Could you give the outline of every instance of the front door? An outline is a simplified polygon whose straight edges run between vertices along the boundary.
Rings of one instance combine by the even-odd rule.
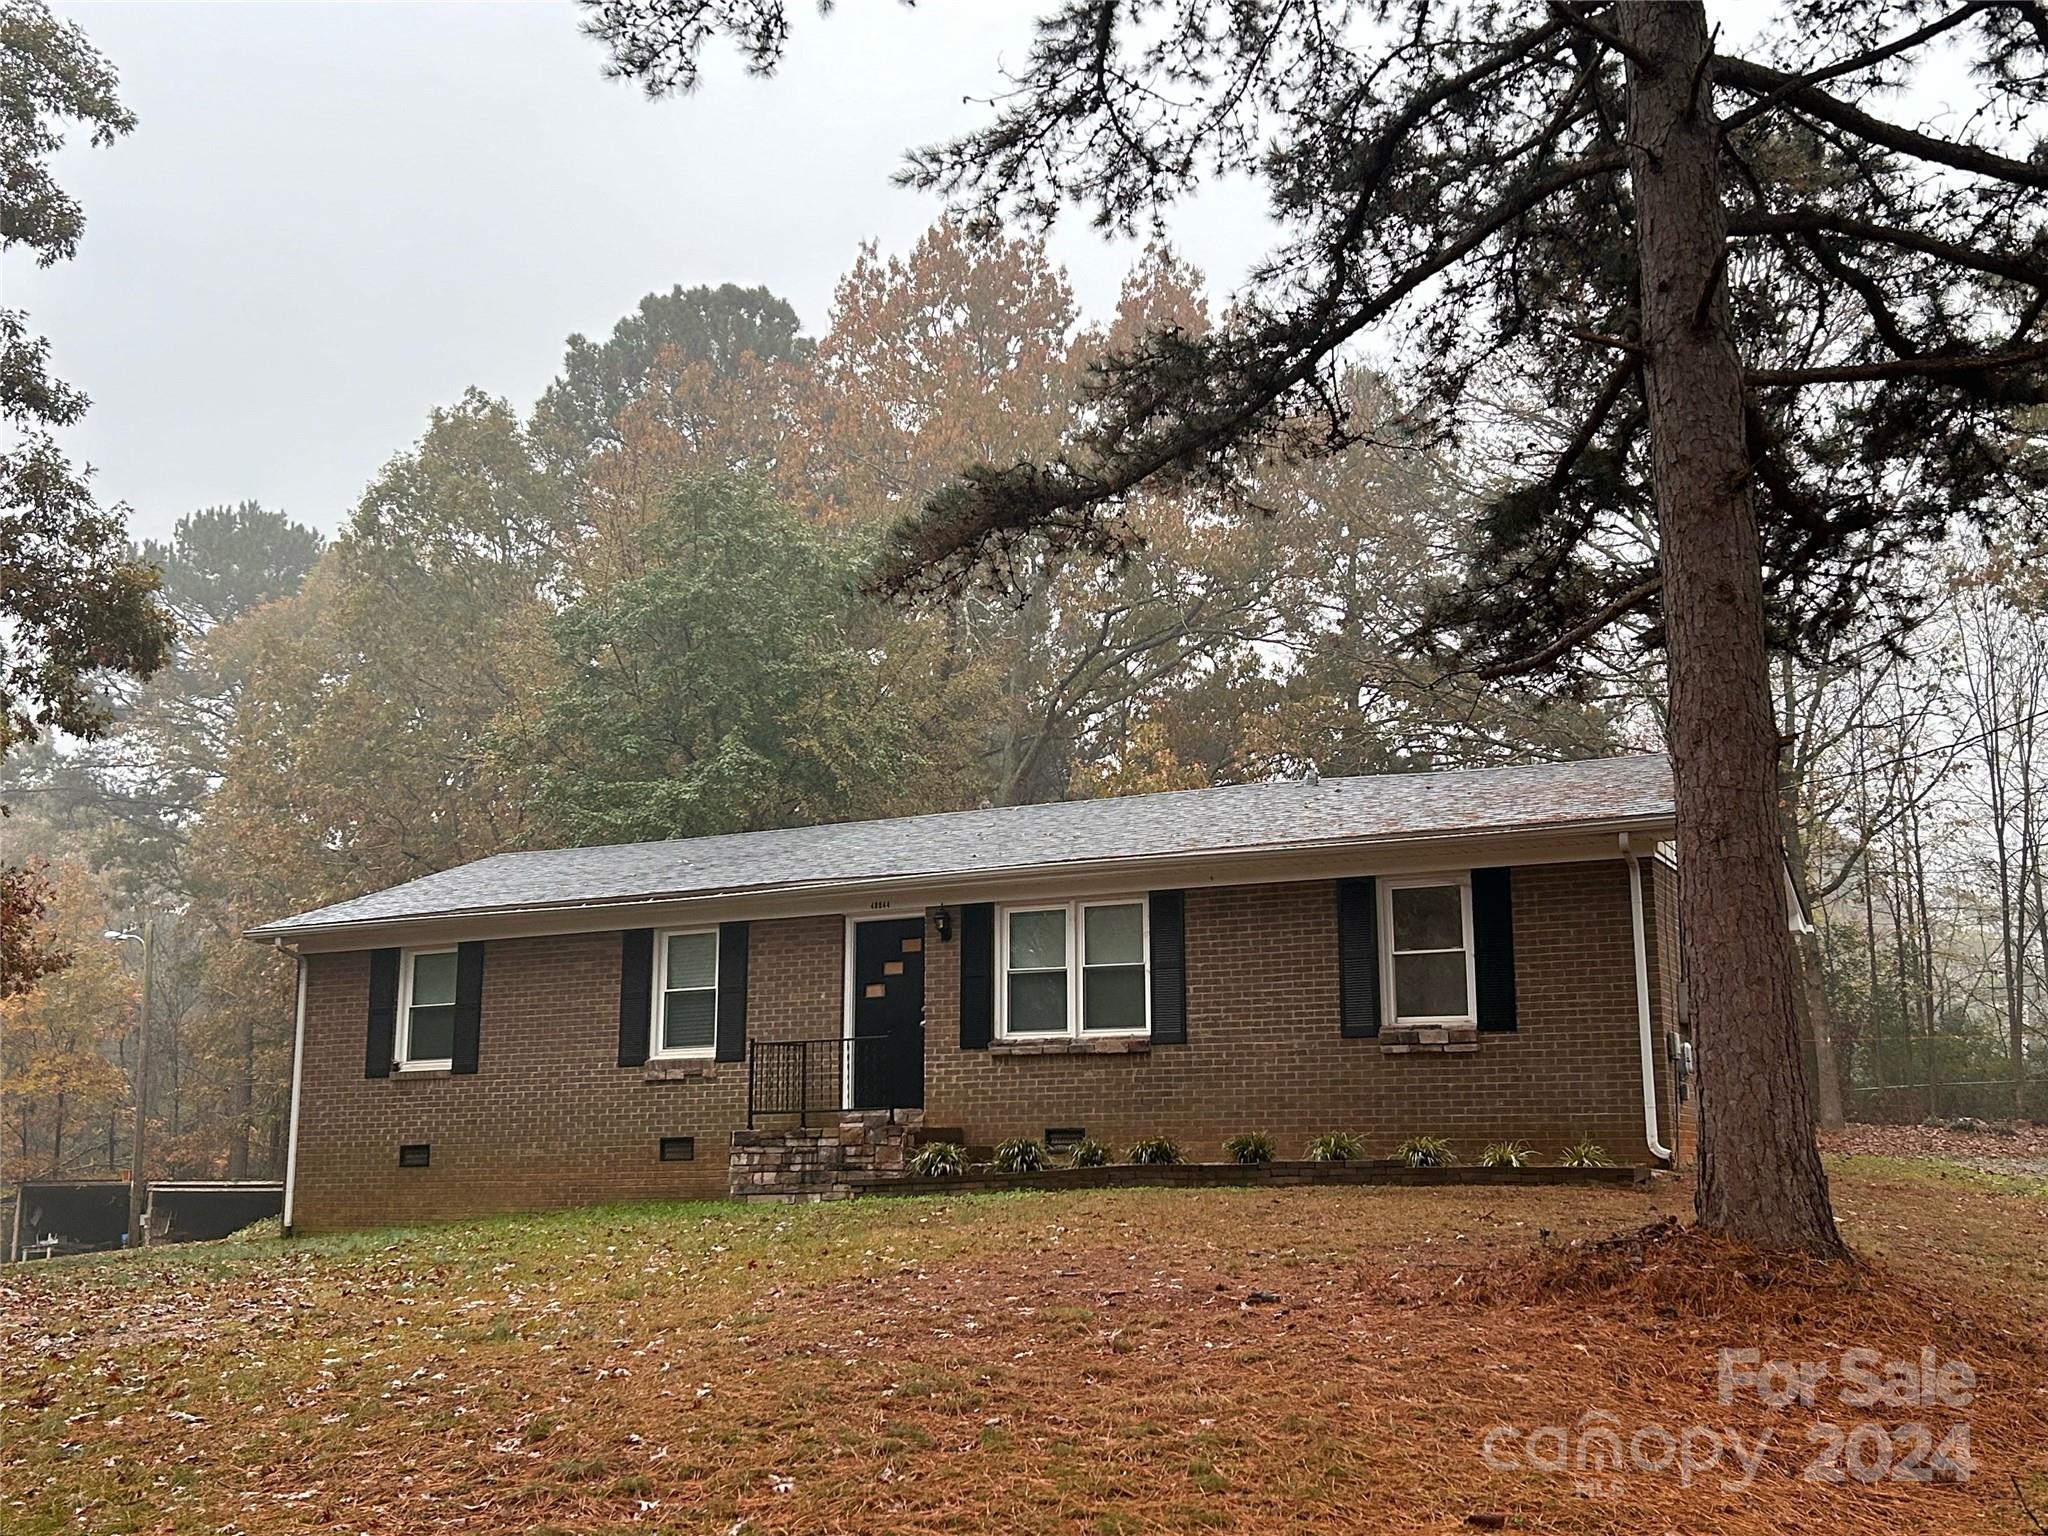
[[[857,922],[853,926],[854,946],[852,1036],[852,1108],[903,1108],[923,1105],[924,921],[922,916]]]

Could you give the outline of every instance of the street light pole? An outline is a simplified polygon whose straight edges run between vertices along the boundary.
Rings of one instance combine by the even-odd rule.
[[[135,1101],[128,1212],[128,1247],[138,1249],[144,1244],[144,1166],[147,1148],[150,1027],[154,950],[153,941],[154,915],[144,917],[141,930],[142,966],[139,1035],[134,1095]]]

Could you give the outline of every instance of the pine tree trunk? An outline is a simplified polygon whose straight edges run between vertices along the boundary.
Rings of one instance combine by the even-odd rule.
[[[1691,1014],[1700,1038],[1697,1221],[1704,1230],[1825,1255],[1843,1254],[1813,1133],[1812,1088],[1804,1068],[1777,813],[1778,740],[1764,640],[1760,552],[1745,440],[1741,369],[1723,282],[1726,242],[1705,12],[1699,2],[1619,6],[1611,13],[1632,51],[1628,134],[1640,266],[1645,385],[1660,525],[1670,680],[1669,732],[1674,762]]]

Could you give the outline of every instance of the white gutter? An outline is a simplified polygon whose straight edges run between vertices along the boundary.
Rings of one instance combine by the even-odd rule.
[[[1632,918],[1632,929],[1646,1144],[1652,1155],[1661,1161],[1673,1161],[1673,1152],[1661,1142],[1655,1083],[1655,1068],[1641,864],[1633,853],[1629,834],[1623,831],[1619,836],[1619,846],[1629,872]]]
[[[288,1237],[292,1230],[301,1089],[303,1049],[306,1009],[306,958],[301,954],[297,958],[297,976],[291,1098],[282,1217],[282,1230]],[[284,948],[281,941],[276,945],[281,952]]]

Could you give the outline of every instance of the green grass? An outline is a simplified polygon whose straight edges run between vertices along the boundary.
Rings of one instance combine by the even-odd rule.
[[[74,1259],[0,1272],[0,1529],[13,1536],[91,1533],[566,1532],[1039,1532],[1457,1528],[1469,1508],[1501,1508],[1545,1531],[1606,1532],[1615,1513],[1536,1476],[1491,1474],[1476,1457],[1491,1422],[1576,1418],[1593,1390],[1640,1418],[1705,1412],[1711,1384],[1694,1360],[1716,1340],[1714,1320],[1538,1296],[1513,1279],[1483,1300],[1476,1281],[1686,1206],[1689,1192],[1669,1181],[1646,1193],[1623,1188],[1102,1190],[749,1208],[720,1203],[620,1207],[298,1239],[262,1239]],[[1866,1158],[1834,1169],[1851,1236],[1903,1279],[1938,1281],[1963,1315],[1995,1304],[2007,1320],[2048,1304],[2044,1202],[1991,1179]],[[1630,1527],[1763,1532],[1783,1517],[1811,1529],[1998,1530],[1992,1506],[1906,1490],[1875,1506],[1863,1491],[1790,1486],[1787,1505],[1753,1524],[1710,1493],[1653,1480],[1629,1492]],[[1859,1322],[1787,1287],[1761,1326],[1788,1351],[1823,1349]],[[1978,1437],[1993,1449],[2028,1441],[1994,1411]],[[1969,1325],[1950,1313],[1925,1330],[1933,1342]]]
[[[1866,1154],[1836,1158],[1834,1166],[1849,1173],[1868,1177],[1934,1185],[1960,1185],[2002,1195],[2035,1199],[2048,1199],[2048,1177],[1992,1172],[1937,1158],[1917,1158]]]

